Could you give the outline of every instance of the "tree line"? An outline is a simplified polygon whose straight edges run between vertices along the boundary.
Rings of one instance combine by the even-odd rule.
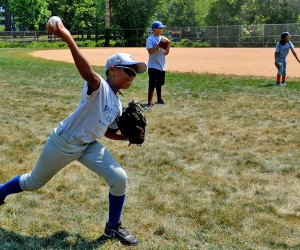
[[[61,17],[66,27],[72,30],[89,30],[95,32],[99,32],[105,30],[105,19],[107,11],[107,4],[109,1],[110,11],[111,14],[109,20],[111,29],[144,29],[144,31],[149,28],[153,20],[159,20],[171,27],[204,26],[243,24],[293,23],[300,22],[300,7],[299,0],[190,0],[109,0],[6,0],[0,0],[0,6],[4,7],[12,18],[12,26],[19,27],[29,30],[44,30],[46,22],[51,15],[56,15]]]

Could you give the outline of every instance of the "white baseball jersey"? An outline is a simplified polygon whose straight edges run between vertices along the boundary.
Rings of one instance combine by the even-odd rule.
[[[76,110],[68,117],[60,123],[61,128],[75,138],[80,140],[85,143],[89,143],[95,140],[104,136],[106,132],[108,127],[115,129],[117,128],[116,122],[116,118],[120,116],[122,112],[122,107],[121,102],[119,98],[113,91],[108,84],[103,78],[99,76],[101,82],[99,88],[90,95],[87,94],[88,88],[87,82],[85,82],[83,88],[82,92],[81,99]]]
[[[165,52],[165,50],[161,48],[159,48],[159,50],[155,53],[151,55],[149,55],[148,66],[148,68],[152,68],[157,69],[162,71],[166,71]],[[146,49],[148,50],[153,48],[157,46],[160,41],[162,37],[162,36],[157,37],[154,34],[147,38],[146,43]]]
[[[279,55],[277,57],[280,59],[285,60],[289,52],[289,50],[294,48],[294,44],[293,46],[292,42],[288,42],[284,45],[281,45],[279,41],[276,46],[275,52],[279,53]]]

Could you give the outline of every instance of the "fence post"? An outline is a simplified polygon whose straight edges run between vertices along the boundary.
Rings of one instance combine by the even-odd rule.
[[[217,30],[217,47],[219,47],[219,26],[216,26]]]
[[[265,24],[263,24],[263,36],[262,47],[266,46],[265,45],[264,43],[265,41]]]

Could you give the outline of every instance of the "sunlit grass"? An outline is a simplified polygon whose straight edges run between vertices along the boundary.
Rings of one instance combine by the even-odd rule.
[[[296,80],[290,81],[286,87],[273,87],[271,79],[228,76],[168,73],[163,92],[167,105],[155,105],[147,115],[148,121],[146,141],[142,147],[129,146],[125,143],[101,139],[126,169],[129,176],[129,189],[123,219],[124,223],[138,238],[140,242],[138,249],[300,249],[300,183],[300,158],[299,111],[300,83]],[[52,129],[76,107],[80,97],[82,81],[73,64],[45,61],[28,56],[28,50],[0,50],[0,153],[0,184],[17,174],[30,171]],[[78,163],[72,163],[51,180],[47,185],[38,191],[8,197],[6,205],[0,208],[0,249],[117,249],[122,246],[116,242],[102,242],[100,237],[107,217],[107,186],[104,181]],[[146,103],[147,89],[147,74],[138,77],[132,89],[122,92],[126,96],[121,98],[124,106],[133,99]]]

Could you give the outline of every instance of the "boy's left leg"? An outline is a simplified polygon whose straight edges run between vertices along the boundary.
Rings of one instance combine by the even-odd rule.
[[[138,242],[134,235],[130,234],[121,224],[121,218],[124,205],[125,201],[125,197],[127,188],[127,175],[125,171],[108,150],[102,145],[96,141],[89,145],[82,157],[77,160],[100,176],[105,178],[110,187],[109,194],[109,216],[105,229],[105,235],[110,238],[120,240],[123,244],[130,245],[136,245]]]
[[[157,103],[161,104],[165,104],[165,103],[162,97],[162,87],[165,83],[165,71],[159,71],[158,69],[158,84],[156,85],[157,99]]]

